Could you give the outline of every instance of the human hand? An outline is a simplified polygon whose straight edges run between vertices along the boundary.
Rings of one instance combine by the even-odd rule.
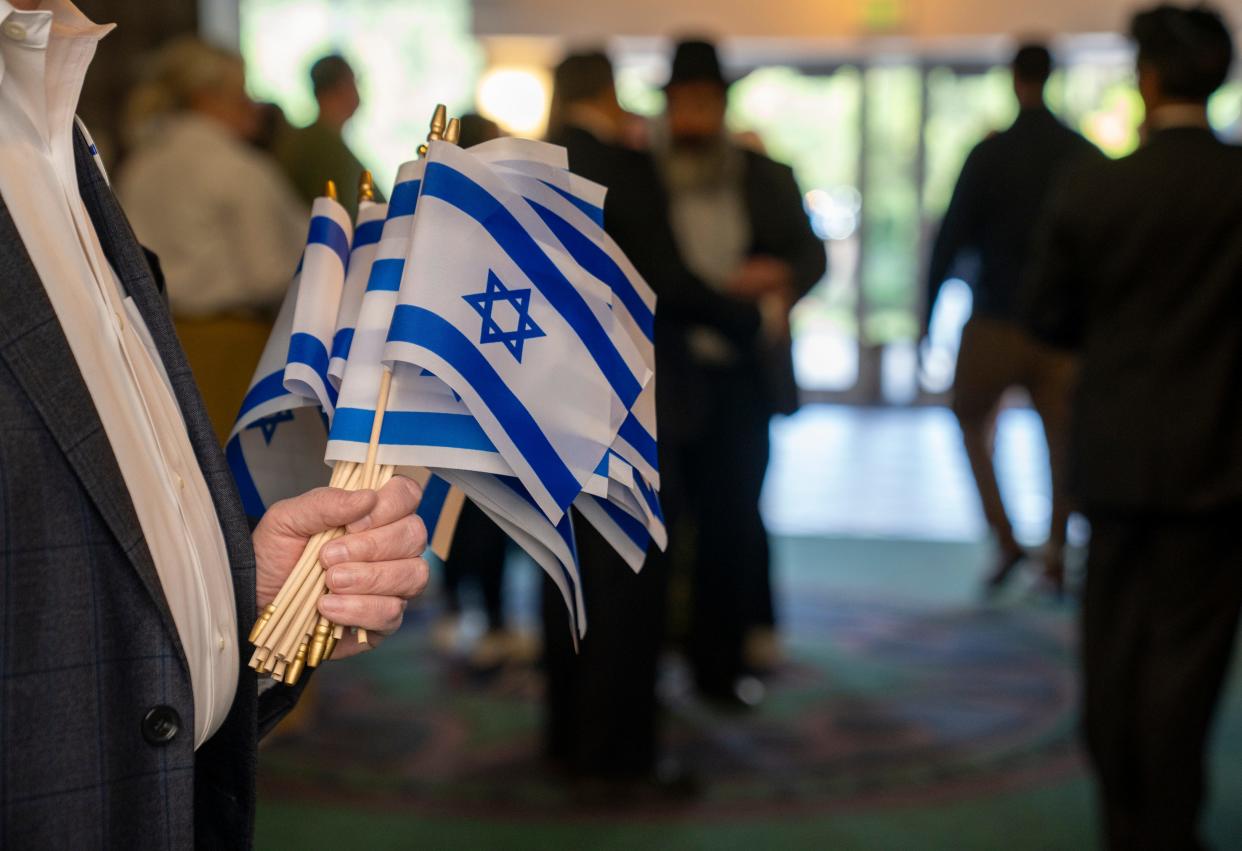
[[[349,491],[324,487],[272,505],[253,534],[257,570],[256,585],[259,611],[273,600],[302,553],[309,539],[321,531],[343,527],[347,534],[323,546],[319,559],[327,571],[328,593],[318,603],[320,613],[334,623],[367,630],[369,644],[373,646],[400,627],[407,601],[422,593],[428,582],[428,567],[422,556],[427,540],[425,526],[414,513],[423,494],[417,483],[397,475],[377,492],[371,490]],[[335,660],[367,650],[347,632],[332,654]]]
[[[747,259],[728,281],[727,288],[733,295],[752,300],[758,300],[765,296],[783,294],[792,301],[792,270],[789,264],[775,257],[758,255]]]
[[[782,290],[762,296],[758,301],[761,319],[761,328],[766,338],[770,341],[776,343],[788,341],[791,337],[791,314],[793,306],[793,302],[790,291]]]

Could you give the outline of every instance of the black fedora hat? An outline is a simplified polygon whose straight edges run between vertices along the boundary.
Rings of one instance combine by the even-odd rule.
[[[670,76],[664,87],[666,89],[678,83],[691,82],[709,82],[716,83],[723,87],[728,87],[731,81],[727,80],[722,71],[716,46],[709,41],[698,39],[687,39],[677,43],[671,64]]]

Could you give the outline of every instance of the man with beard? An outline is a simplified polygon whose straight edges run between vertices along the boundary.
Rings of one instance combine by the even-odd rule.
[[[685,342],[700,379],[704,407],[700,431],[687,443],[683,461],[696,540],[692,577],[693,599],[689,650],[697,683],[703,695],[729,703],[753,703],[762,693],[745,674],[771,664],[775,657],[775,625],[767,537],[758,505],[769,456],[769,422],[774,413],[791,414],[797,407],[788,322],[791,307],[822,278],[827,268],[824,246],[811,229],[792,170],[756,152],[738,146],[725,133],[727,86],[714,45],[703,41],[684,41],[677,46],[668,83],[665,133],[656,151],[669,201],[669,214],[681,255],[693,273],[715,291],[753,304],[764,317],[764,333],[753,343],[743,346],[690,317]]]

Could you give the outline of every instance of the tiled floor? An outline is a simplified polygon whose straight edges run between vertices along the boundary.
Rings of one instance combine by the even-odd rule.
[[[977,540],[987,533],[955,419],[946,408],[866,408],[812,404],[794,416],[774,421],[772,460],[764,493],[764,511],[771,533],[784,535],[889,537],[928,540]],[[997,466],[1003,492],[1018,536],[1030,546],[1046,537],[1049,508],[1047,453],[1039,418],[1029,409],[1009,409],[1001,415],[997,440]]]

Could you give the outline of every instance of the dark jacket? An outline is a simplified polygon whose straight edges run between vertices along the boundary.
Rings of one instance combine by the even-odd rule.
[[[926,310],[930,313],[943,282],[952,274],[955,262],[968,252],[977,252],[978,274],[973,276],[973,314],[1008,321],[1017,321],[1018,290],[1029,258],[1032,237],[1039,214],[1059,172],[1077,159],[1101,155],[1092,144],[1068,128],[1046,109],[1024,110],[1010,127],[976,146],[966,160],[935,241],[929,266]]]
[[[249,848],[253,829],[256,738],[290,707],[297,691],[278,687],[257,698],[255,677],[243,660],[236,698],[222,728],[195,753],[193,746],[193,700],[187,664],[155,568],[114,454],[53,309],[5,204],[0,205],[0,558],[0,848]],[[176,337],[154,274],[79,133],[75,139],[78,178],[85,205],[120,281],[142,315],[161,354],[221,522],[234,578],[241,647],[255,615],[255,570],[249,526]]]
[[[1193,512],[1242,501],[1242,149],[1221,143],[1206,129],[1183,128],[1157,131],[1146,146],[1122,160],[1087,163],[1067,173],[1053,196],[1042,227],[1027,296],[1026,313],[1031,330],[1047,342],[1082,352],[1082,373],[1075,406],[1072,440],[1072,482],[1088,510]]]
[[[702,387],[686,347],[685,330],[690,322],[709,325],[741,348],[753,349],[760,321],[755,306],[713,291],[689,271],[680,257],[669,221],[667,198],[650,155],[605,143],[586,130],[570,126],[549,140],[567,148],[571,170],[608,188],[604,210],[605,229],[657,294],[655,341],[657,365],[657,401],[661,443],[678,443],[690,438],[698,426],[694,416],[703,407],[694,402]]]
[[[823,242],[815,235],[803,205],[802,195],[791,168],[756,152],[746,150],[743,183],[744,197],[752,234],[750,254],[772,256],[788,263],[792,271],[792,282],[796,298],[802,298],[822,279],[827,269],[827,258]],[[798,408],[798,392],[794,370],[790,340],[771,343],[762,340],[754,355],[761,369],[770,413],[792,414]]]

